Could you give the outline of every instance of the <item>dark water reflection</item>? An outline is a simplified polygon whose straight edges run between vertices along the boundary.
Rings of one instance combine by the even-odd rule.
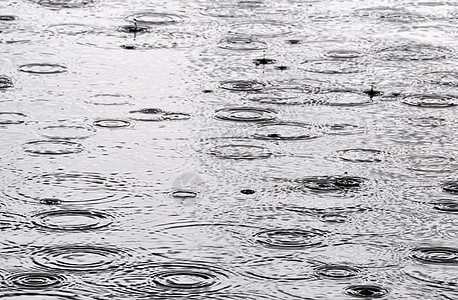
[[[458,179],[457,125],[458,85],[457,2],[440,0],[422,1],[253,0],[189,1],[20,0],[2,2],[0,17],[0,228],[0,299],[443,299],[458,299],[458,252],[457,235]]]

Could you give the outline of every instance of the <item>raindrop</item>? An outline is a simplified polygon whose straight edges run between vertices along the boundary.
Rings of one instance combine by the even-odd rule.
[[[267,45],[265,42],[261,41],[248,37],[243,37],[233,36],[235,37],[230,37],[223,39],[218,42],[218,47],[223,49],[230,50],[263,50],[267,49]]]
[[[88,126],[78,125],[49,125],[51,126],[46,126],[39,129],[40,134],[45,137],[51,139],[65,140],[72,139],[84,139],[89,137],[94,134],[94,130]]]
[[[44,199],[40,199],[39,202],[40,204],[51,205],[58,205],[62,204],[62,200],[55,198],[42,198]]]
[[[443,183],[442,187],[444,191],[455,194],[458,194],[458,181],[451,181]]]
[[[44,248],[32,254],[32,261],[39,266],[52,269],[78,272],[87,272],[105,270],[123,265],[131,254],[130,253],[118,248],[111,248],[92,245],[83,245],[81,246],[70,245],[66,246],[57,246]]]
[[[14,21],[18,19],[18,17],[13,15],[0,15],[0,21],[5,21],[9,22],[10,21]]]
[[[300,68],[308,72],[326,74],[349,74],[358,73],[362,71],[361,66],[357,63],[351,61],[341,60],[316,60],[314,61],[306,61],[301,63]]]
[[[336,279],[351,278],[359,276],[359,275],[362,271],[358,268],[349,266],[341,265],[325,265],[323,266],[317,267],[315,271],[318,276],[327,278]]]
[[[127,25],[125,25],[118,27],[118,31],[128,33],[144,33],[148,31],[149,29],[148,27],[144,26],[140,26],[136,24],[133,25],[131,24]]]
[[[67,72],[67,67],[62,65],[56,64],[38,63],[34,63],[32,64],[28,64],[22,65],[17,69],[20,71],[28,73],[41,74],[52,74],[63,73]]]
[[[137,121],[141,121],[156,122],[168,120],[187,120],[191,118],[189,114],[174,112],[166,112],[160,109],[154,108],[145,108],[147,109],[142,109],[129,112],[130,118]]]
[[[328,134],[339,135],[346,135],[361,134],[365,132],[365,129],[359,126],[351,124],[346,124],[340,123],[342,124],[337,124],[327,125],[326,129]]]
[[[236,107],[234,108],[229,108],[221,109],[216,111],[215,117],[222,120],[236,121],[245,122],[255,122],[270,121],[276,119],[276,111],[268,109],[263,109],[248,107]]]
[[[81,152],[85,149],[81,144],[74,142],[62,140],[51,140],[47,141],[43,140],[41,141],[33,141],[25,143],[23,146],[24,151],[28,153],[42,155],[57,155],[72,154]]]
[[[269,158],[272,154],[268,148],[261,146],[246,144],[247,145],[241,144],[229,144],[227,145],[222,145],[216,146],[210,149],[209,153],[220,158],[233,159],[262,159]]]
[[[0,125],[13,125],[22,124],[24,123],[26,118],[28,116],[22,113],[14,112],[0,112]]]
[[[315,247],[319,246],[323,243],[324,233],[320,231],[316,230],[310,230],[286,229],[279,229],[277,230],[268,230],[257,233],[254,237],[257,242],[267,247],[282,249],[299,249],[311,247]]]
[[[320,219],[321,221],[329,223],[344,223],[348,220],[348,216],[342,214],[334,213],[326,213],[322,215],[321,214]]]
[[[128,183],[113,177],[105,177],[97,173],[50,173],[48,174],[38,175],[14,182],[5,189],[5,194],[10,197],[18,200],[49,205],[68,204],[81,204],[98,203],[116,201],[128,197],[127,189]]]
[[[451,199],[443,199],[430,203],[433,207],[435,209],[440,211],[454,213],[458,213],[458,201]]]
[[[402,103],[412,106],[428,108],[440,108],[453,107],[458,105],[458,99],[454,97],[450,96],[432,95],[410,95],[412,96],[407,96],[402,99]]]
[[[209,266],[199,263],[192,263],[152,263],[138,264],[128,268],[123,268],[115,271],[109,280],[108,285],[112,285],[120,292],[131,297],[132,294],[149,296],[153,295],[158,299],[172,299],[178,297],[189,297],[200,294],[207,296],[215,292],[221,291],[229,287],[229,273],[223,270],[213,266]]]
[[[118,128],[123,128],[128,127],[132,124],[129,122],[124,120],[108,119],[104,119],[102,120],[98,120],[93,122],[93,125],[98,127],[109,128],[113,128],[111,129]]]
[[[383,151],[378,150],[374,149],[356,148],[354,149],[346,149],[337,151],[337,155],[338,154],[340,159],[347,161],[358,163],[366,163],[379,162],[383,161],[384,157],[384,155]]]
[[[350,286],[345,289],[344,293],[351,296],[361,298],[382,298],[386,296],[389,292],[388,290],[382,287],[374,285],[352,285],[354,286]]]
[[[172,194],[173,197],[176,198],[193,198],[197,197],[197,193],[192,191],[174,191]]]
[[[93,5],[97,2],[94,0],[38,0],[38,4],[43,6],[46,7],[58,9],[61,8],[81,8]]]
[[[252,91],[259,91],[263,89],[265,85],[264,83],[258,81],[252,80],[232,80],[228,81],[224,81],[220,83],[220,88],[233,91],[245,91],[247,92]]]
[[[126,20],[130,22],[135,22],[140,25],[170,25],[182,22],[184,21],[182,17],[178,15],[168,13],[150,12],[140,12],[135,14],[127,16]]]
[[[259,59],[254,59],[253,62],[256,66],[263,65],[271,64],[275,64],[276,62],[276,60],[275,59],[263,58],[257,58]]]
[[[419,248],[413,249],[412,257],[420,262],[437,264],[458,265],[458,249],[446,247],[423,247]]]
[[[67,280],[65,276],[57,274],[51,273],[45,273],[32,272],[28,273],[20,273],[9,276],[5,280],[8,284],[14,286],[24,289],[41,289],[54,288],[59,287],[66,284]]]
[[[255,191],[250,189],[246,189],[239,191],[243,194],[247,195],[251,195],[255,193]]]
[[[322,132],[318,131],[317,128],[311,125],[307,124],[296,123],[288,122],[283,123],[279,122],[265,125],[261,125],[254,129],[253,137],[261,139],[272,140],[307,140],[317,138],[322,136]]]
[[[417,44],[419,45],[402,45],[389,47],[382,49],[378,51],[379,57],[380,59],[390,61],[414,61],[437,60],[447,58],[452,53],[449,49],[441,47],[437,47],[429,45]]]
[[[296,180],[301,186],[314,191],[321,192],[328,192],[343,191],[359,189],[364,183],[366,179],[360,177],[348,176],[313,176],[311,177],[307,177]]]
[[[8,88],[13,87],[13,80],[9,77],[4,75],[0,75],[0,89],[4,89]]]
[[[112,216],[102,212],[86,210],[59,210],[55,211],[45,212],[37,214],[32,217],[32,223],[47,229],[69,231],[88,230],[99,229],[111,225],[115,219]]]
[[[362,55],[361,53],[355,50],[343,50],[339,49],[341,50],[333,50],[329,51],[324,55],[326,56],[335,59],[353,59],[361,57]]]

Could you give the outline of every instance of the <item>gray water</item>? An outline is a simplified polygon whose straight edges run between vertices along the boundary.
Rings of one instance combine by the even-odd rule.
[[[151,1],[23,0],[0,2],[0,299],[261,299],[458,299],[458,249],[457,228],[458,180],[457,117],[458,95],[458,1],[240,0]]]

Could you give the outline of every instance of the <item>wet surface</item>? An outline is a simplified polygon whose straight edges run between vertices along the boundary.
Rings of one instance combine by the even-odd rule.
[[[204,0],[188,1],[23,0],[1,2],[0,25],[0,299],[226,299],[440,299],[458,299],[458,245],[457,241],[458,191],[457,111],[458,107],[458,4],[454,1],[384,0],[380,1],[328,0]]]

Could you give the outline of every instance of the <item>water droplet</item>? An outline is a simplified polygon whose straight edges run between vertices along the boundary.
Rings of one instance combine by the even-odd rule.
[[[248,92],[251,91],[259,91],[263,89],[265,85],[265,84],[261,82],[252,80],[231,80],[229,81],[224,81],[220,83],[220,88],[228,90],[237,91],[244,91]]]
[[[422,107],[427,108],[440,108],[453,107],[458,105],[458,98],[450,96],[442,95],[410,95],[412,96],[407,96],[402,99],[402,103],[412,106]]]
[[[348,266],[342,265],[326,265],[318,267],[315,271],[317,275],[322,277],[334,279],[351,278],[358,276],[360,274],[361,270],[355,267]]]
[[[382,287],[374,285],[354,285],[346,288],[344,292],[348,295],[355,297],[364,298],[382,298],[388,294],[389,292],[388,290]]]
[[[32,223],[47,229],[69,231],[88,230],[99,229],[108,226],[113,223],[114,218],[110,215],[98,211],[82,210],[59,210],[55,211],[45,212],[32,216]]]
[[[223,39],[218,42],[218,47],[223,49],[232,50],[240,50],[244,51],[253,50],[263,50],[267,49],[267,45],[265,42],[253,39],[254,38],[239,36],[233,36],[235,37],[230,37]]]
[[[458,181],[449,181],[442,184],[442,186],[443,190],[450,193],[457,194],[458,194]]]
[[[257,58],[259,59],[254,59],[253,62],[256,66],[263,65],[271,64],[275,64],[276,62],[276,60],[275,59],[263,58]]]
[[[197,197],[197,193],[192,191],[176,191],[172,193],[172,196],[175,198],[193,198]]]
[[[257,242],[265,246],[274,248],[283,249],[297,249],[320,246],[323,243],[324,233],[320,231],[314,230],[304,231],[306,230],[290,229],[280,229],[278,230],[271,230],[263,231],[258,233],[254,235],[256,242]]]
[[[131,33],[141,33],[148,32],[149,28],[145,26],[141,26],[129,24],[130,25],[125,25],[118,27],[118,31],[122,32]]]
[[[4,89],[13,87],[13,80],[9,77],[4,75],[0,75],[0,89]]]
[[[72,154],[81,152],[85,149],[81,144],[74,142],[62,140],[44,140],[40,141],[33,141],[23,144],[23,148],[25,152],[33,154],[44,155],[57,155]]]
[[[359,189],[364,183],[366,179],[360,177],[348,176],[313,176],[311,177],[307,177],[296,180],[301,186],[314,191],[323,192],[328,192],[343,191]]]
[[[441,264],[452,265],[458,265],[458,249],[446,247],[424,247],[420,248],[413,249],[412,257],[419,261],[427,263]]]
[[[434,209],[445,212],[456,213],[458,212],[458,202],[457,200],[449,199],[440,199],[442,200],[435,201],[431,203],[430,203],[433,207]]]
[[[246,189],[239,191],[243,194],[247,195],[251,195],[255,193],[255,191],[250,189]]]
[[[94,0],[38,0],[38,4],[43,6],[45,7],[57,9],[66,8],[81,8],[94,5],[97,2]]]
[[[12,125],[23,124],[25,121],[27,117],[25,114],[16,112],[0,112],[0,124],[3,125]]]
[[[94,245],[83,245],[79,246],[69,245],[67,246],[57,246],[44,248],[32,254],[32,261],[39,266],[52,269],[79,272],[87,272],[105,270],[123,265],[131,254],[123,249],[103,247]]]
[[[260,159],[269,158],[272,154],[268,148],[261,146],[253,145],[245,144],[247,145],[239,144],[230,144],[224,145],[216,146],[210,149],[209,153],[220,158],[235,159]]]
[[[236,107],[234,108],[227,108],[221,109],[216,111],[215,117],[219,119],[225,120],[245,122],[255,122],[270,121],[276,119],[276,111],[268,109],[263,109],[248,107]]]
[[[96,173],[50,173],[48,174],[38,175],[15,181],[4,190],[7,196],[18,200],[49,205],[68,204],[79,204],[100,203],[119,200],[126,198],[130,195],[125,187],[130,185],[126,182],[113,177],[106,177]]]
[[[182,22],[184,21],[183,17],[179,16],[179,15],[167,13],[152,12],[145,11],[147,12],[140,12],[126,17],[126,20],[130,22],[135,22],[141,25],[170,25]]]
[[[121,293],[132,297],[132,294],[137,295],[145,295],[149,297],[153,294],[156,299],[172,299],[178,297],[191,297],[199,294],[210,295],[215,292],[223,290],[229,287],[229,273],[222,269],[213,266],[209,266],[199,263],[152,263],[148,264],[139,264],[126,268],[115,271],[109,280],[108,285],[113,285],[113,288],[117,290]]]
[[[123,128],[128,127],[132,124],[129,122],[124,120],[108,119],[104,119],[102,120],[98,120],[93,122],[93,125],[98,127],[109,128]]]
[[[45,273],[32,272],[28,273],[20,273],[9,276],[5,280],[8,284],[14,286],[24,289],[39,289],[56,288],[61,286],[65,284],[67,280],[65,276],[57,274],[49,273]]]
[[[67,72],[67,67],[62,65],[57,64],[37,63],[32,63],[34,64],[29,64],[21,65],[18,69],[19,71],[28,73],[41,74],[52,74],[63,73]]]
[[[18,19],[18,17],[13,15],[0,15],[0,21],[4,22],[3,21],[9,22],[10,21],[14,21]]]
[[[331,50],[325,53],[327,54],[324,54],[328,57],[335,59],[353,59],[361,57],[362,55],[363,54],[358,51],[354,50],[345,50],[340,49],[336,50]]]
[[[280,123],[276,123],[261,125],[254,129],[253,137],[261,139],[274,140],[305,140],[317,138],[322,136],[322,132],[321,132],[315,127],[309,124],[293,123],[288,122],[284,123],[278,122]]]

